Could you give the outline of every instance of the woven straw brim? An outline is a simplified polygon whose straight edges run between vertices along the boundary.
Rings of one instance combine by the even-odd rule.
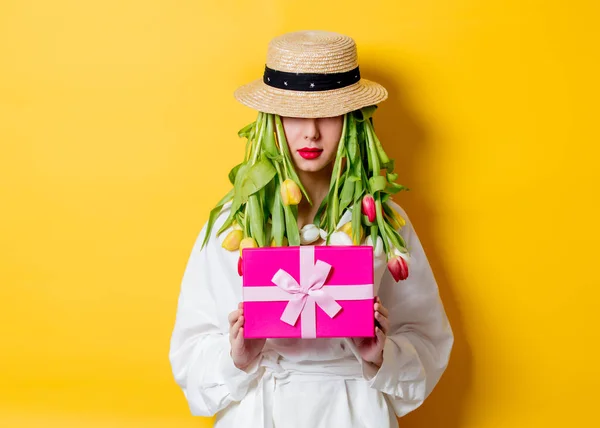
[[[263,79],[258,79],[240,87],[234,92],[234,96],[239,102],[260,112],[276,114],[281,116],[309,118],[330,117],[338,116],[363,107],[377,104],[388,98],[388,91],[378,83],[361,78],[358,82],[352,85],[342,88],[325,91],[297,91],[274,88],[265,84]]]

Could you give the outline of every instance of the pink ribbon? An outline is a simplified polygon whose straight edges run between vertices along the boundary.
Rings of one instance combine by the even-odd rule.
[[[332,319],[342,308],[335,300],[358,300],[369,299],[373,297],[373,284],[324,286],[332,266],[321,260],[314,262],[314,246],[300,246],[300,279],[299,284],[286,270],[280,269],[273,276],[272,281],[277,287],[268,286],[264,287],[245,287],[244,296],[245,301],[276,301],[287,300],[288,303],[280,319],[293,327],[301,317],[301,338],[316,338],[316,304]]]

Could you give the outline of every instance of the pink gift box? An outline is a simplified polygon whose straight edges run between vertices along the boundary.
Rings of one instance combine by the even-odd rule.
[[[243,248],[243,302],[245,322],[244,338],[374,337],[373,282],[373,248],[369,246],[299,246],[271,248]]]

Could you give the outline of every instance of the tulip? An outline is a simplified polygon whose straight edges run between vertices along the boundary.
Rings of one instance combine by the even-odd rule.
[[[231,230],[225,238],[222,244],[223,248],[229,251],[233,251],[238,250],[241,241],[243,237],[243,232],[240,230]]]
[[[391,258],[388,262],[388,268],[394,279],[397,282],[401,280],[405,280],[408,276],[408,266],[406,261],[403,257],[399,255],[395,255],[395,256]]]
[[[300,231],[301,244],[304,245],[310,244],[316,241],[320,238],[320,229],[314,224],[305,224]]]
[[[283,205],[296,205],[302,200],[302,195],[299,186],[291,179],[287,179],[281,184],[280,191]]]
[[[345,232],[338,231],[331,233],[329,245],[336,246],[349,246],[353,245],[353,241],[352,240]]]
[[[238,260],[238,264],[237,269],[238,267],[238,272],[239,276],[243,276],[243,266],[242,257],[240,256]]]
[[[282,242],[282,247],[288,246],[288,241],[286,237],[284,235]],[[274,238],[272,238],[270,246],[273,247],[277,247],[277,245]]]
[[[396,210],[392,209],[392,216],[386,216],[389,220],[391,225],[393,226],[395,230],[397,230],[403,227],[406,223],[404,219]]]
[[[247,238],[242,239],[239,245],[240,257],[242,256],[242,250],[245,248],[254,248],[258,247],[257,243],[255,239],[250,237],[245,237]]]
[[[323,230],[324,229],[319,229],[319,233],[321,238],[324,240],[328,239],[327,238],[327,231]]]
[[[351,222],[347,222],[338,230],[345,233],[350,237],[351,240],[353,240],[353,235],[352,224]],[[360,229],[360,242],[362,242],[364,235],[364,230],[361,226]],[[359,243],[354,243],[355,245],[359,245]]]
[[[367,216],[368,220],[372,223],[376,220],[376,214],[375,201],[372,195],[368,194],[363,197],[362,202],[362,213]]]

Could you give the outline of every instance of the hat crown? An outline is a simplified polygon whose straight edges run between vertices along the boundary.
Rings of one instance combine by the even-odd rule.
[[[358,65],[357,48],[354,40],[350,37],[336,32],[313,30],[287,33],[274,38],[268,43],[266,66],[272,69],[280,71],[300,73],[338,73],[355,69]]]

